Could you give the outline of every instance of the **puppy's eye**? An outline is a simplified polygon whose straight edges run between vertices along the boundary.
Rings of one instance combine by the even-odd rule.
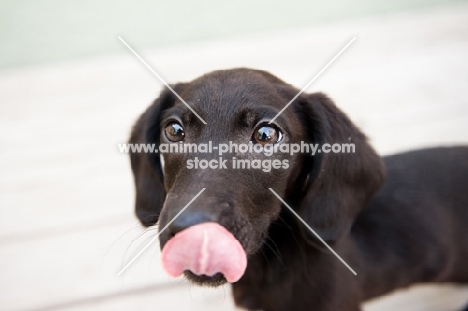
[[[165,127],[165,133],[167,138],[171,141],[175,142],[182,141],[185,137],[184,129],[183,128],[180,124],[176,122],[172,122]]]
[[[257,128],[253,134],[252,140],[256,143],[263,144],[274,144],[282,140],[282,134],[277,128],[269,126],[262,126],[258,128]]]

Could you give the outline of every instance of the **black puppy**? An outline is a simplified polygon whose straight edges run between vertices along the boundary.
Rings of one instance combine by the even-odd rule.
[[[288,310],[357,311],[363,301],[418,282],[468,282],[468,147],[440,148],[421,150],[380,158],[368,143],[365,136],[329,98],[320,93],[302,94],[273,123],[268,122],[300,91],[266,72],[247,69],[236,69],[209,73],[189,83],[173,85],[174,90],[206,121],[206,125],[167,88],[139,119],[133,129],[130,142],[154,144],[196,144],[212,142],[214,146],[225,143],[275,145],[305,142],[321,145],[351,143],[356,147],[354,153],[276,153],[270,156],[260,153],[234,151],[223,156],[227,160],[225,168],[212,169],[188,168],[187,161],[193,159],[218,160],[218,153],[165,153],[163,167],[158,153],[131,153],[131,163],[136,185],[136,215],[146,227],[158,223],[161,229],[203,188],[207,188],[160,236],[161,248],[169,254],[163,259],[179,268],[184,267],[170,243],[179,245],[189,258],[184,275],[197,284],[219,285],[231,280],[236,304],[247,309]],[[267,188],[272,188],[358,273],[355,277]],[[277,160],[288,165],[266,172],[261,169],[233,169],[236,159],[251,160]],[[230,267],[242,261],[242,253],[247,257],[247,267]],[[202,268],[189,268],[192,261],[202,260]],[[202,230],[194,230],[201,225],[206,227]]]

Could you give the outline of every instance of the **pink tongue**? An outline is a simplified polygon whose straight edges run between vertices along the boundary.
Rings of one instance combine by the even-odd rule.
[[[228,282],[236,282],[241,278],[245,271],[247,263],[246,253],[240,243],[227,229],[216,223],[203,223],[198,225],[192,226],[182,231],[177,234],[167,242],[162,251],[162,264],[167,273],[171,276],[176,277],[180,276],[185,270],[189,270],[197,275],[203,275],[212,276],[219,272],[222,273]]]

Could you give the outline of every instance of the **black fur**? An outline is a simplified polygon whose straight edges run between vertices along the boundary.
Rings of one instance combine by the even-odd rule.
[[[416,151],[380,158],[368,143],[364,134],[323,93],[301,94],[273,123],[285,134],[282,143],[354,143],[356,152],[351,154],[318,154],[314,157],[303,154],[274,154],[270,159],[289,160],[289,168],[270,171],[229,169],[221,170],[188,170],[185,163],[191,158],[217,159],[218,154],[164,154],[164,171],[158,154],[130,154],[136,186],[136,214],[145,226],[153,225],[159,220],[161,228],[205,186],[206,190],[160,237],[161,247],[177,232],[192,225],[208,221],[218,222],[232,232],[241,243],[248,256],[248,267],[243,277],[232,286],[236,304],[247,309],[286,310],[358,311],[363,301],[418,282],[468,282],[468,228],[468,147],[438,148]],[[186,143],[248,143],[256,126],[273,118],[279,110],[297,94],[298,90],[266,72],[246,69],[236,69],[210,73],[186,84],[172,86],[207,123],[205,125],[167,89],[161,95],[136,123],[130,139],[130,143],[168,143],[162,129],[173,119],[184,125]],[[354,275],[323,246],[281,203],[267,188],[272,188],[292,206],[311,227],[315,229],[358,274]],[[226,282],[221,274],[213,277],[198,276],[186,271],[186,277],[199,284],[218,285]],[[224,158],[263,158],[264,155],[228,154]]]

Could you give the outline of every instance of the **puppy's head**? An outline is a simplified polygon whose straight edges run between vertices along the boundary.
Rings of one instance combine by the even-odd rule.
[[[159,228],[168,227],[160,236],[164,264],[169,273],[177,275],[183,272],[192,281],[204,284],[217,285],[238,280],[244,272],[246,258],[261,249],[271,223],[276,220],[281,210],[281,203],[267,188],[272,188],[295,208],[304,219],[325,239],[330,241],[338,239],[348,232],[355,217],[366,201],[379,187],[383,180],[383,169],[380,159],[366,142],[366,138],[328,98],[321,94],[302,95],[270,124],[271,119],[300,91],[266,72],[246,69],[213,72],[186,84],[177,84],[172,87],[207,124],[206,125],[168,89],[164,90],[161,95],[140,118],[133,129],[130,142],[169,146],[174,144],[199,147],[185,148],[186,152],[158,153],[131,153],[131,162],[136,184],[136,214],[145,226],[154,225],[159,219]],[[309,154],[278,152],[269,154],[230,149],[220,157],[217,149],[209,153],[199,149],[202,145],[218,147],[222,144],[231,145],[276,146],[302,143],[315,144],[354,143],[356,153],[346,154],[318,153],[314,156]],[[207,189],[174,220],[173,219],[203,188]]]

